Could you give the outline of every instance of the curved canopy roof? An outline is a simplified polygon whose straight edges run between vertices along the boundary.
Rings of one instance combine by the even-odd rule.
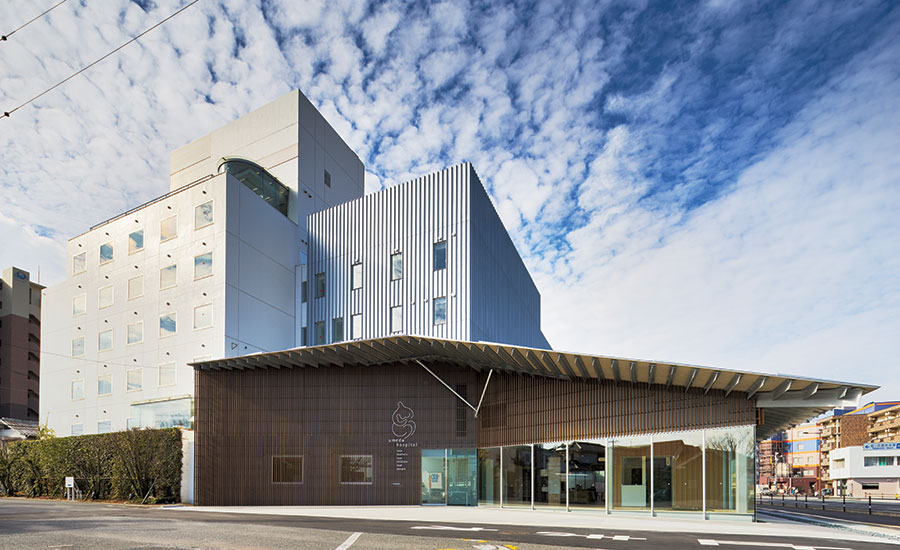
[[[397,335],[375,339],[352,341],[205,361],[190,364],[197,369],[319,368],[354,366],[373,366],[390,363],[437,360],[454,363],[482,371],[495,370],[513,373],[561,379],[596,379],[625,384],[658,384],[673,388],[700,391],[723,390],[727,395],[737,392],[756,399],[757,407],[765,410],[757,433],[760,438],[838,406],[857,405],[861,396],[878,388],[873,385],[746,371],[741,371],[675,363],[557,351],[494,343],[458,341],[407,335]]]

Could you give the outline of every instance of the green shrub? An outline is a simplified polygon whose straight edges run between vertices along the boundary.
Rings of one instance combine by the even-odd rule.
[[[6,449],[0,449],[0,492],[11,495],[63,497],[65,476],[73,476],[84,499],[119,499],[140,502],[178,502],[180,494],[182,452],[180,431],[174,428],[152,430],[148,429],[59,438],[46,436],[38,440],[11,443]]]

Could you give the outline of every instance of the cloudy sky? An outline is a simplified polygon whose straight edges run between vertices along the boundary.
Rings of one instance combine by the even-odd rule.
[[[18,265],[53,285],[65,276],[64,242],[93,224],[168,191],[168,151],[296,88],[301,88],[364,161],[369,192],[465,160],[473,161],[543,294],[543,328],[554,348],[881,384],[875,399],[900,399],[900,39],[900,6],[895,2],[769,2],[717,0],[697,3],[573,1],[439,3],[267,0],[204,0],[118,54],[0,122],[0,266]],[[0,44],[0,111],[14,107],[173,12],[187,0],[71,0]],[[56,2],[0,0],[2,34]]]

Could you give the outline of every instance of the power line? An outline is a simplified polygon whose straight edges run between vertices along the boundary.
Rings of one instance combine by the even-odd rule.
[[[90,64],[86,66],[59,82],[9,111],[5,111],[0,118],[6,118],[19,109],[29,104],[75,77],[114,54],[135,41],[179,14],[199,1],[200,0],[193,0],[164,19],[139,34]]]
[[[9,37],[19,30],[45,15],[60,5],[66,2],[68,0],[62,0],[35,17],[13,30],[5,35],[0,36],[0,41],[7,41]]]
[[[135,362],[131,363],[121,363],[113,361],[108,361],[97,359],[92,359],[80,356],[74,356],[51,352],[42,349],[38,351],[40,355],[49,355],[72,360],[81,361],[85,363],[92,363],[97,365],[110,366],[118,366],[134,368],[143,368],[147,369],[158,370],[159,365],[169,363],[178,363],[174,360],[158,364],[154,366],[147,365]],[[6,344],[7,346],[27,351],[33,352],[36,350],[14,344]],[[198,361],[195,359],[190,362]]]

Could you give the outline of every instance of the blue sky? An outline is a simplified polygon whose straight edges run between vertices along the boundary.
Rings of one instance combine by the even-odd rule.
[[[896,2],[516,2],[368,3],[353,1],[201,1],[162,28],[0,123],[0,265],[16,264],[52,283],[64,277],[64,242],[95,223],[167,191],[169,151],[297,87],[304,91],[364,161],[369,192],[465,160],[473,161],[542,292],[544,329],[554,348],[884,384],[876,398],[900,398],[900,115],[900,10]],[[177,0],[87,2],[71,0],[0,45],[0,108],[16,105],[177,9]],[[15,1],[1,3],[0,20],[12,25],[33,15]]]

